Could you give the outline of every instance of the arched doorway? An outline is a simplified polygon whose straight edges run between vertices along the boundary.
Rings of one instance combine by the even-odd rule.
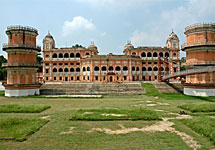
[[[113,78],[114,77],[110,76],[110,82],[113,82]]]

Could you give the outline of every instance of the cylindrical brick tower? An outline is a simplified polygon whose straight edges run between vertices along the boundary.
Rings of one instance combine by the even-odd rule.
[[[7,29],[6,33],[8,36],[8,44],[4,44],[2,49],[8,53],[8,63],[4,66],[7,67],[7,82],[8,83],[4,84],[5,88],[5,96],[9,96],[12,97],[34,95],[39,95],[39,90],[40,84],[37,83],[36,74],[39,65],[37,63],[37,53],[41,51],[41,47],[36,46],[36,38],[38,35],[38,31],[35,29],[30,27],[16,26],[9,26]]]
[[[215,96],[215,72],[214,74],[215,68],[215,24],[194,24],[196,25],[192,25],[185,28],[185,32],[187,43],[183,45],[182,46],[182,50],[186,52],[186,69],[188,72],[192,70],[192,74],[186,76],[186,82],[184,90],[184,94],[188,95],[197,96]]]

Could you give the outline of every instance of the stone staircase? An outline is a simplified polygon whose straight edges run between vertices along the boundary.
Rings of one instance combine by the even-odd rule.
[[[93,95],[97,94],[101,95],[102,94],[106,95],[115,94],[121,94],[119,95],[126,94],[144,94],[145,92],[144,88],[141,86],[141,82],[136,82],[116,83],[99,83],[101,82],[95,83],[86,83],[78,82],[80,83],[74,82],[70,82],[72,83],[47,83],[41,86],[40,90],[40,94],[43,95]]]
[[[160,93],[183,93],[183,84],[179,83],[180,82],[173,83],[159,82],[151,82],[158,90]]]

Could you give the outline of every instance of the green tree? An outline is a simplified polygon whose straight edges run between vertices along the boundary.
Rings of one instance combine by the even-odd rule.
[[[80,48],[78,47],[83,48],[84,48],[82,45],[76,44],[71,47],[73,48]]]
[[[40,66],[38,70],[38,72],[42,72],[43,58],[41,57],[41,53],[38,53],[37,56],[37,64],[41,65]]]
[[[180,61],[180,69],[181,71],[185,70],[185,67],[181,65],[184,65],[182,64],[186,63],[186,57],[182,57]]]
[[[0,58],[0,80],[2,80],[6,79],[7,73],[7,72],[6,68],[3,68],[2,65],[3,63],[7,63],[7,59],[3,57],[5,56],[1,55]]]

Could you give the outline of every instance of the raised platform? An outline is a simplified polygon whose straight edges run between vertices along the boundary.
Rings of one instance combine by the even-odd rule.
[[[215,86],[206,86],[190,85],[186,85],[184,88],[184,93],[185,95],[194,96],[203,96],[201,97],[215,96]]]
[[[141,82],[136,82],[116,83],[103,83],[97,82],[99,83],[85,82],[68,82],[70,83],[64,82],[50,82],[42,85],[40,89],[40,94],[43,95],[103,95],[120,94],[118,95],[127,94],[144,94],[145,92],[144,88],[141,86]]]

